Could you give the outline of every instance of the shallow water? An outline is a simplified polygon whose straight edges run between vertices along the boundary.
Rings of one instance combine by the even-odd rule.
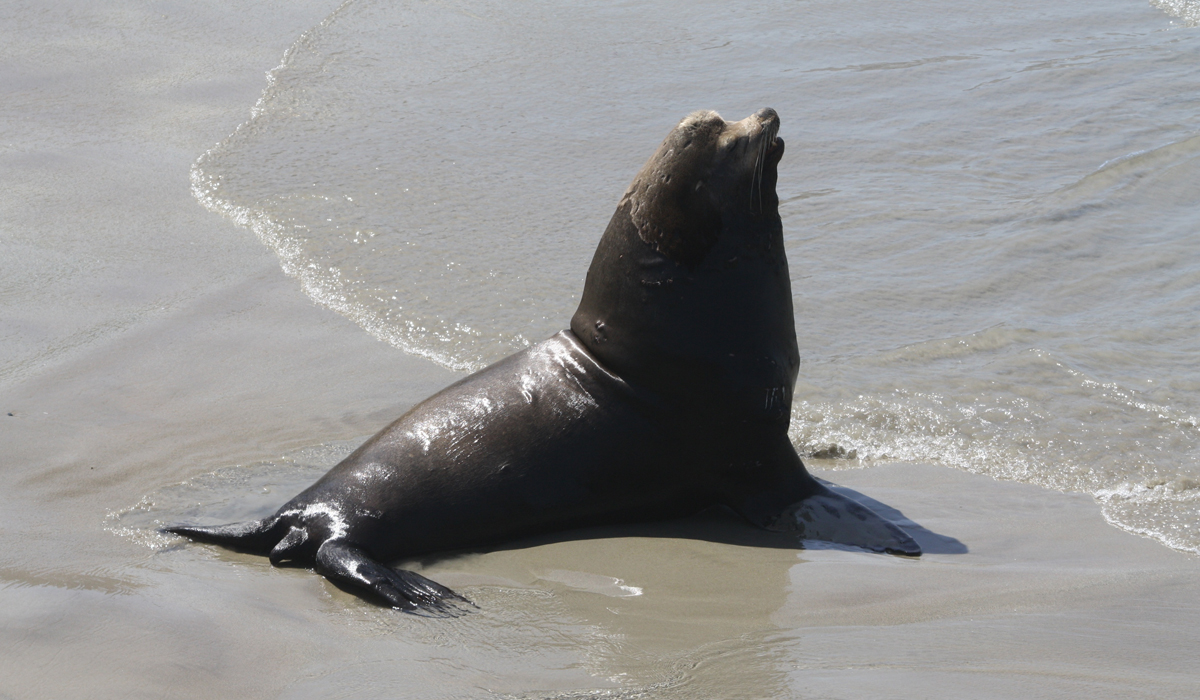
[[[696,108],[714,108],[733,120],[769,105],[778,109],[788,150],[780,169],[779,186],[802,358],[791,436],[802,452],[845,456],[841,468],[916,460],[1095,496],[1112,524],[1184,551],[1200,552],[1200,252],[1195,187],[1200,175],[1200,46],[1191,4],[1120,1],[978,5],[939,1],[875,5],[767,2],[731,8],[727,3],[390,3],[356,0],[342,6],[290,48],[246,125],[198,159],[191,176],[198,200],[254,229],[309,295],[401,349],[458,370],[476,369],[566,326],[593,249],[625,185],[675,121]]]
[[[154,533],[154,528],[178,518],[215,523],[264,515],[278,495],[300,489],[353,448],[355,440],[295,451],[280,459],[220,470],[151,492],[137,506],[108,515],[107,529],[155,551],[124,583],[172,608],[180,603],[215,620],[221,633],[186,626],[191,641],[221,653],[244,649],[256,633],[268,649],[288,648],[287,659],[263,653],[277,667],[263,676],[280,685],[272,697],[375,697],[385,688],[401,697],[530,698],[997,697],[1192,697],[1197,685],[1180,659],[1196,643],[1198,613],[1192,601],[1195,561],[1105,527],[1082,496],[1065,497],[1028,486],[1006,485],[928,465],[896,465],[870,470],[818,474],[870,486],[839,490],[898,521],[919,541],[925,553],[920,559],[873,555],[815,543],[801,551],[789,537],[750,529],[735,515],[715,510],[675,521],[587,530],[513,543],[513,547],[437,556],[400,563],[468,594],[480,609],[453,621],[414,617],[367,603],[304,570],[272,569],[264,558],[197,546]],[[906,514],[888,507],[899,502],[914,507]]]

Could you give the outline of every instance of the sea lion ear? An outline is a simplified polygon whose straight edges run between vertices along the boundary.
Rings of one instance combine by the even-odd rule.
[[[641,239],[661,254],[692,269],[699,265],[717,240],[722,226],[721,213],[703,179],[693,183],[681,182],[668,172],[634,186],[629,196],[630,217]]]

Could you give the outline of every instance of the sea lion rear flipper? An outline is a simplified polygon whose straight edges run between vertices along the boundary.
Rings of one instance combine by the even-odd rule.
[[[806,539],[837,543],[875,551],[908,556],[920,556],[921,550],[916,541],[899,527],[858,502],[822,486],[821,490],[788,507],[767,527],[772,530],[794,532]]]
[[[341,540],[329,540],[321,545],[316,554],[317,571],[336,583],[359,589],[365,589],[384,599],[395,608],[408,612],[422,612],[448,616],[455,616],[464,610],[455,603],[460,602],[475,607],[473,603],[452,590],[411,571],[392,569],[373,560],[361,549]]]
[[[261,520],[215,526],[199,526],[177,525],[163,528],[163,531],[189,538],[194,541],[215,544],[236,550],[259,554],[269,551],[274,547],[282,535],[276,532],[280,523],[279,517],[271,517]]]

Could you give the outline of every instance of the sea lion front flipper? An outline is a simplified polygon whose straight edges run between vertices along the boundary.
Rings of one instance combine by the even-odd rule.
[[[316,554],[317,571],[331,580],[353,588],[365,589],[384,599],[395,608],[408,612],[422,612],[442,616],[456,616],[464,610],[455,603],[460,602],[475,607],[472,602],[452,590],[411,571],[392,569],[373,560],[361,549],[341,540],[328,540],[321,545]]]
[[[741,490],[741,496],[724,501],[753,523],[768,530],[796,533],[802,538],[852,546],[874,551],[909,556],[920,556],[922,550],[915,540],[894,523],[884,518],[862,504],[834,491],[808,473],[790,440],[784,435],[752,461],[759,477]]]
[[[776,531],[794,532],[804,539],[832,542],[880,552],[910,556],[920,556],[921,550],[916,541],[899,527],[858,502],[822,486],[821,490],[786,508],[767,528]]]

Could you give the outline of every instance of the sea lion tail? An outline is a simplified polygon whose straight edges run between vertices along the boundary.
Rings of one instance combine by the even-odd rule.
[[[194,541],[215,544],[235,550],[258,554],[265,554],[271,551],[283,536],[280,518],[273,516],[262,520],[214,526],[175,525],[163,528],[162,531],[186,537]]]

